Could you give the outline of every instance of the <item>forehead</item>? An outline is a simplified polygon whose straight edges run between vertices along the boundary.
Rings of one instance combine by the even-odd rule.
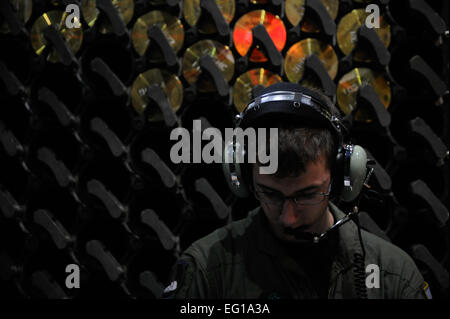
[[[255,183],[259,183],[284,193],[289,194],[299,189],[305,188],[312,185],[320,185],[330,179],[330,172],[326,165],[325,156],[320,156],[316,162],[311,162],[306,165],[304,172],[297,176],[293,177],[289,177],[279,178],[272,174],[260,174],[258,164],[253,164],[253,177]]]

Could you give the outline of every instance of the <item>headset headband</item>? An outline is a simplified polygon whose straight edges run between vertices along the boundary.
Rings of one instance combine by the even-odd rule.
[[[292,119],[307,125],[320,123],[320,126],[326,127],[332,131],[337,142],[337,150],[333,173],[333,183],[332,187],[341,200],[349,202],[355,199],[361,191],[366,174],[366,167],[367,157],[363,148],[343,141],[348,137],[348,131],[337,115],[332,114],[332,109],[325,100],[315,96],[315,92],[301,92],[293,88],[290,92],[283,89],[264,93],[250,101],[245,110],[236,116],[236,127],[244,128],[257,126],[259,120],[266,120],[273,121],[280,115],[286,117],[288,121]],[[228,160],[224,160],[223,169],[228,185],[234,194],[239,197],[247,197],[250,193],[251,182],[246,181],[246,175],[240,164],[236,159],[236,155],[246,151],[244,146],[231,142],[226,145],[223,154]]]
[[[251,123],[266,114],[281,114],[297,116],[301,116],[301,113],[307,112],[311,113],[310,110],[313,110],[316,115],[317,120],[326,122],[330,128],[338,135],[338,143],[342,145],[344,137],[345,127],[337,116],[333,115],[324,104],[324,102],[311,95],[302,92],[288,91],[280,91],[282,90],[265,93],[255,98],[250,102],[245,110],[241,114],[237,116],[238,122],[235,124],[240,127],[247,127],[251,126]],[[306,105],[309,108],[301,108]],[[265,104],[263,108],[260,107]]]

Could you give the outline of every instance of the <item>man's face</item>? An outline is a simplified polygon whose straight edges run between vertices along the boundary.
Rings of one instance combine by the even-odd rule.
[[[260,198],[261,205],[276,236],[283,240],[293,242],[297,241],[293,235],[284,233],[284,229],[288,227],[295,228],[300,228],[302,231],[309,232],[321,233],[328,229],[333,223],[333,218],[328,208],[328,196],[320,204],[306,206],[295,204],[292,199],[286,200],[279,205],[268,203]],[[316,162],[307,164],[305,168],[305,172],[296,177],[277,178],[273,175],[265,174],[259,174],[258,164],[253,164],[253,179],[255,190],[270,193],[276,192],[285,196],[291,196],[303,194],[308,194],[320,192],[327,193],[331,180],[330,171],[326,166],[325,157],[321,155]]]

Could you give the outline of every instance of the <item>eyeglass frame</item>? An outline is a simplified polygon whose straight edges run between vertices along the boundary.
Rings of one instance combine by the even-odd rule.
[[[302,196],[303,195],[285,196],[280,192],[276,191],[277,192],[281,195],[280,198],[282,197],[282,202],[281,200],[279,204],[274,203],[264,202],[264,200],[262,200],[258,194],[258,190],[257,192],[254,184],[251,190],[255,196],[255,198],[267,204],[271,205],[275,205],[281,208],[285,201],[291,199],[297,207],[298,206],[313,206],[317,205],[321,203],[325,200],[325,198],[330,196],[331,190],[332,180],[331,180],[328,188],[328,192],[327,193],[323,192],[318,192],[310,194],[311,195],[322,195],[322,200],[316,203],[312,204],[302,204],[301,200],[300,203],[297,198]]]

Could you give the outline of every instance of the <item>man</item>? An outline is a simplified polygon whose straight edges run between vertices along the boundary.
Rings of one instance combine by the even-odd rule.
[[[259,164],[247,164],[251,191],[262,205],[250,212],[246,218],[232,223],[193,243],[178,260],[174,268],[172,281],[165,290],[164,298],[267,298],[271,299],[288,298],[302,299],[319,298],[426,298],[424,280],[413,261],[404,251],[386,241],[358,228],[354,221],[350,221],[331,231],[324,239],[317,242],[313,240],[314,236],[324,233],[346,215],[329,200],[336,156],[337,140],[334,132],[327,127],[316,125],[312,121],[278,117],[278,171],[274,174],[260,174]],[[274,84],[263,90],[260,96],[271,92],[294,91],[319,99],[333,115],[337,112],[331,102],[321,94],[291,83]],[[277,123],[275,117],[271,116],[271,124]],[[370,272],[366,273],[367,265],[371,265]]]

